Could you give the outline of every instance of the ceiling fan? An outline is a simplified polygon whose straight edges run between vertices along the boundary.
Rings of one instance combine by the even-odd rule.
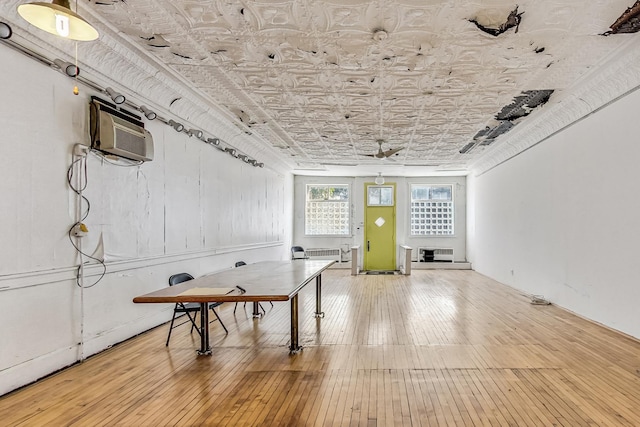
[[[384,151],[382,149],[382,145],[385,141],[379,138],[376,142],[379,144],[379,148],[377,153],[373,154],[363,154],[366,156],[372,157],[380,159],[384,159],[388,158],[403,149],[405,148],[403,147],[402,147],[391,149]]]

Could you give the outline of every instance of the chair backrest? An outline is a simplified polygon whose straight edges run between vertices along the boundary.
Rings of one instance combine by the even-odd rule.
[[[306,258],[306,254],[304,248],[300,246],[293,246],[291,247],[292,259],[302,259]]]
[[[235,266],[236,268],[242,266],[246,265],[247,264],[243,261],[239,261],[235,263]]]
[[[180,273],[170,276],[169,281],[169,285],[171,286],[194,279],[194,277],[187,273]]]

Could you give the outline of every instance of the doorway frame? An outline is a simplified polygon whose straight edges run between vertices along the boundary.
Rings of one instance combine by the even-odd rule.
[[[364,191],[363,208],[364,231],[363,236],[363,271],[379,271],[367,269],[369,262],[368,257],[370,252],[367,250],[368,234],[367,229],[369,210],[368,195],[369,197],[369,187],[393,187],[393,202],[392,206],[393,212],[393,224],[392,259],[393,266],[392,270],[379,270],[382,271],[395,271],[397,268],[397,252],[396,248],[397,238],[397,182],[386,182],[383,184],[377,184],[374,182],[364,182],[363,187]]]

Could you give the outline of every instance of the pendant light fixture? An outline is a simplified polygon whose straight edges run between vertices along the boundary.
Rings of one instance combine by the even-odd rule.
[[[379,185],[383,185],[385,183],[385,179],[384,178],[381,174],[381,172],[378,172],[378,176],[375,179],[375,184]]]
[[[40,2],[27,3],[17,6],[18,13],[27,21],[38,28],[55,35],[72,40],[83,41],[91,41],[97,39],[99,35],[98,31],[85,20],[70,9],[70,4],[68,0],[53,0],[52,3]],[[77,0],[76,1],[76,10],[77,8]]]

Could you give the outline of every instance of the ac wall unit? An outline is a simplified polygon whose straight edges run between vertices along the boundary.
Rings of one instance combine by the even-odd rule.
[[[144,124],[139,116],[125,110],[119,109],[114,105],[93,96],[90,105],[90,121],[91,143],[92,148],[124,158],[140,161],[152,161],[154,153],[152,135],[144,128]]]

